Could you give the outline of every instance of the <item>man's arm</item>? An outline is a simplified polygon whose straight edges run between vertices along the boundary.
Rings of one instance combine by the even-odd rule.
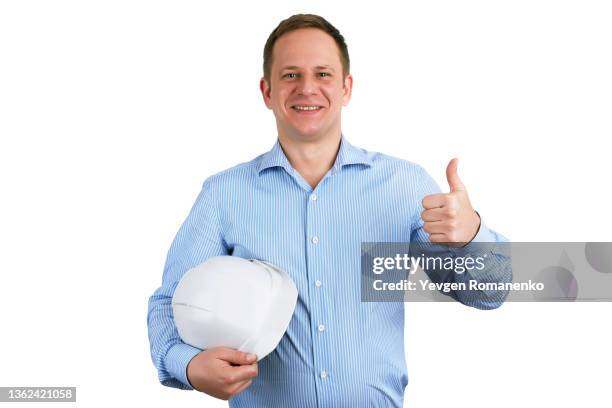
[[[173,317],[171,302],[174,291],[180,279],[188,270],[213,256],[228,255],[228,250],[223,241],[218,209],[210,192],[209,186],[206,181],[188,216],[181,226],[168,252],[162,279],[162,284],[149,299],[147,322],[151,356],[157,370],[160,382],[166,386],[184,389],[193,389],[187,378],[187,365],[201,350],[186,344],[180,339]]]
[[[472,257],[485,256],[484,267],[481,271],[474,269],[460,273],[440,268],[423,269],[433,282],[450,282],[465,283],[467,288],[470,280],[474,280],[480,283],[503,283],[512,281],[511,259],[508,240],[502,235],[488,228],[481,222],[480,217],[472,208],[463,185],[457,174],[457,163],[455,159],[447,167],[447,176],[451,192],[447,194],[441,194],[437,183],[422,169],[422,180],[424,187],[424,197],[420,207],[420,216],[416,216],[411,234],[411,252],[413,256],[418,256],[422,253],[430,257]],[[460,290],[444,293],[466,305],[481,309],[493,309],[499,307],[504,301],[509,291],[504,290]],[[445,244],[433,246],[432,242]]]

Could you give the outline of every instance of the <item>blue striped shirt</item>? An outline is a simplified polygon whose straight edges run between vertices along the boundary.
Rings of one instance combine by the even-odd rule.
[[[259,373],[249,388],[229,400],[230,407],[402,407],[404,391],[408,381],[404,350],[404,302],[361,302],[360,262],[361,242],[389,242],[428,241],[421,217],[423,197],[441,190],[423,168],[411,162],[353,147],[343,136],[335,163],[314,190],[290,164],[278,141],[269,152],[210,177],[205,182],[188,216],[180,228],[168,252],[161,285],[149,299],[148,322],[151,355],[163,385],[185,389],[192,389],[186,377],[187,364],[200,350],[182,342],[173,321],[171,299],[178,281],[186,271],[213,256],[226,255],[267,260],[291,274],[299,293],[295,311],[286,333],[275,350],[259,363]],[[494,308],[503,302],[503,297],[474,297],[457,299],[468,305],[484,309]],[[474,241],[497,242],[506,239],[482,224]],[[495,279],[506,281],[511,278],[503,274]]]

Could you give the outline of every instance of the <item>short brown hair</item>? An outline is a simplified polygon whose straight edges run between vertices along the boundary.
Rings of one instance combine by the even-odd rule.
[[[321,16],[310,14],[296,14],[280,22],[278,26],[272,31],[267,40],[264,48],[263,59],[263,70],[266,81],[270,84],[273,47],[277,40],[283,35],[292,31],[303,28],[317,28],[329,34],[335,40],[340,52],[340,58],[343,68],[343,76],[345,77],[350,71],[350,60],[347,46],[343,36],[334,26]]]

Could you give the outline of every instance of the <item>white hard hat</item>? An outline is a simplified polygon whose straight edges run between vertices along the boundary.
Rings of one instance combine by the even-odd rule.
[[[272,264],[257,260],[247,260],[232,256],[219,256],[211,258],[186,272],[177,285],[172,300],[172,306],[176,327],[181,338],[185,343],[204,350],[215,347],[227,347],[256,354],[259,361],[275,349],[284,334],[292,317],[297,299],[297,288],[288,274]]]

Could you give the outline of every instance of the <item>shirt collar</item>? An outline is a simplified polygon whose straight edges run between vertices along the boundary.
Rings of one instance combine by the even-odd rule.
[[[372,163],[372,159],[368,155],[365,150],[356,147],[350,144],[346,138],[342,134],[340,148],[336,158],[333,168],[337,171],[343,167],[349,165],[359,164],[371,167]]]
[[[340,146],[335,162],[332,168],[336,171],[347,165],[361,164],[369,167],[372,165],[372,161],[365,151],[350,144],[342,134]],[[264,154],[258,168],[258,173],[261,174],[261,172],[269,168],[278,167],[284,168],[288,173],[292,173],[293,169],[282,149],[282,148],[277,138],[276,142],[270,151]]]
[[[281,167],[285,169],[290,174],[292,167],[284,153],[277,138],[276,142],[270,151],[264,154],[260,162],[258,169],[258,173],[261,174],[261,172],[269,168],[277,167]]]

